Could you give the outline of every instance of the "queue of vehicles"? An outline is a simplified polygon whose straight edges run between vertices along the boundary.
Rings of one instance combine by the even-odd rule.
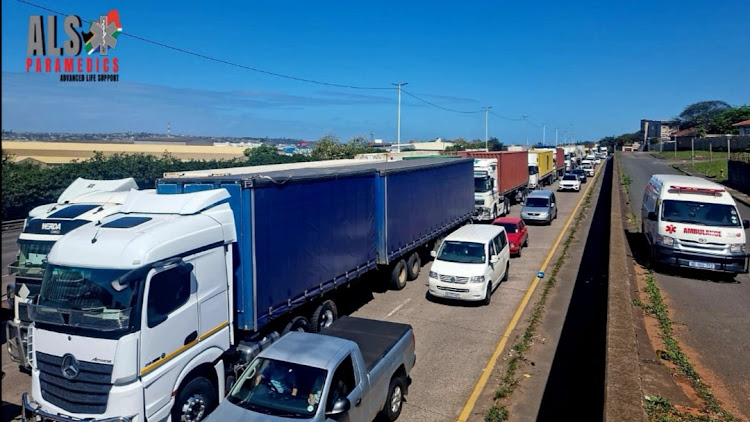
[[[337,342],[320,336],[336,328],[338,291],[374,268],[386,268],[392,288],[401,289],[419,274],[423,250],[436,256],[427,281],[430,294],[489,303],[492,292],[509,273],[511,252],[519,256],[529,237],[523,221],[540,220],[549,223],[558,216],[553,192],[540,190],[528,194],[529,181],[521,175],[528,153],[505,153],[489,159],[502,164],[482,174],[476,171],[481,159],[429,159],[305,166],[286,165],[167,174],[152,191],[130,190],[118,206],[119,212],[94,217],[57,240],[44,261],[44,276],[37,293],[21,298],[33,324],[29,329],[27,359],[32,375],[32,399],[24,395],[23,414],[67,422],[75,420],[199,420],[212,411],[229,391],[231,399],[225,412],[245,411],[284,417],[324,418],[346,413],[363,415],[364,421],[379,411],[392,420],[398,416],[413,362],[413,336],[393,326],[400,334],[358,378],[360,385],[350,384],[346,400],[329,400],[337,382],[331,376],[342,362],[361,361],[364,344],[340,331],[341,347],[348,350],[332,368],[316,363],[328,376],[304,387],[316,398],[296,397],[281,407],[263,405],[279,388],[254,386],[248,371],[264,372],[258,356],[292,365],[310,366],[288,350],[307,342]],[[491,179],[499,198],[523,202],[522,219],[510,237],[504,220],[492,225],[463,226],[475,215],[477,177]],[[314,333],[283,342],[276,341],[286,333],[309,330]],[[413,203],[427,203],[439,196],[442,206],[416,209]],[[537,151],[545,161],[553,151]],[[51,223],[44,214],[34,224]],[[349,325],[378,323],[353,320]],[[368,404],[364,409],[357,409],[361,399]]]

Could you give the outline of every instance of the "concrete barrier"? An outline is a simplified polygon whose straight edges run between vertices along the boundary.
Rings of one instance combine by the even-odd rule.
[[[632,304],[630,292],[631,284],[628,268],[630,264],[624,230],[620,186],[621,177],[618,156],[614,165],[611,213],[609,276],[607,330],[607,352],[606,360],[604,421],[646,421],[646,416],[642,401],[643,399],[638,352],[632,310]]]

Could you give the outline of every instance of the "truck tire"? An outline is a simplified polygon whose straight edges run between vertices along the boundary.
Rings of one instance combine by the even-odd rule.
[[[398,290],[402,290],[406,285],[408,276],[406,262],[401,258],[393,267],[391,274],[390,283],[393,289]]]
[[[319,332],[330,326],[337,318],[337,309],[335,303],[331,300],[325,300],[314,311],[311,318],[311,327],[313,332]]]
[[[216,407],[218,402],[216,389],[210,381],[204,377],[198,376],[189,381],[179,389],[175,402],[172,409],[172,421],[183,422],[198,422],[206,418]]]
[[[404,382],[400,377],[394,376],[390,382],[388,393],[384,407],[382,411],[383,414],[388,421],[393,422],[397,420],[400,415],[404,398]]]
[[[406,263],[407,273],[409,281],[414,280],[419,276],[421,268],[421,259],[418,252],[414,251],[409,257]]]
[[[292,331],[307,332],[311,331],[310,323],[306,317],[300,316],[296,316],[289,321],[286,325],[282,333],[282,335]]]

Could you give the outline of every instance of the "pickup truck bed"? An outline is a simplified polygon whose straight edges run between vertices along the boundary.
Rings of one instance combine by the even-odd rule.
[[[367,372],[370,372],[411,328],[409,325],[347,316],[342,316],[328,328],[322,331],[320,334],[341,338],[355,342],[362,353]]]

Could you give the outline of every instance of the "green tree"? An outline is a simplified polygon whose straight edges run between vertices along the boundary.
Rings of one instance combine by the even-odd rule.
[[[733,124],[750,119],[750,106],[744,104],[743,106],[733,107],[720,112],[710,118],[707,127],[708,133],[717,134],[739,134],[739,128],[732,126]]]
[[[314,160],[326,160],[343,159],[347,157],[346,149],[340,142],[339,138],[332,134],[327,134],[314,143],[315,144],[311,150],[311,155]]]
[[[726,110],[732,108],[729,104],[723,101],[717,100],[711,100],[709,101],[703,101],[692,104],[686,107],[679,115],[680,127],[685,128],[695,127],[702,134],[707,132],[709,121],[715,116]]]

